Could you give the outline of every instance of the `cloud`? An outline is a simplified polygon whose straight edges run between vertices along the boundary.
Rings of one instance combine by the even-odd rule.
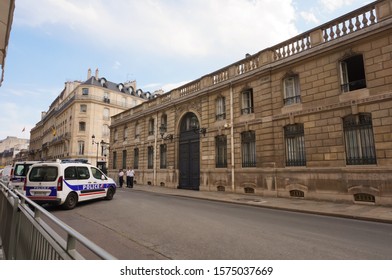
[[[122,64],[118,61],[115,61],[112,68],[115,70],[116,70],[120,69],[121,65]]]
[[[0,131],[0,139],[4,139],[8,136],[13,136],[26,139],[30,137],[30,131],[35,125],[35,123],[31,116],[35,116],[39,117],[39,111],[29,106],[24,105],[22,106],[18,103],[7,102],[2,104],[2,113],[0,117],[0,124],[1,122]],[[24,132],[21,131],[25,128]]]
[[[161,88],[164,92],[168,92],[174,89],[181,87],[181,86],[186,84],[192,81],[189,80],[187,81],[183,81],[175,83],[170,83],[162,85]]]
[[[300,14],[300,15],[306,22],[311,23],[318,24],[319,22],[319,21],[314,13],[312,12],[301,11]]]
[[[320,2],[322,6],[322,8],[327,10],[330,12],[332,12],[339,9],[339,8],[353,4],[355,0],[320,0]]]
[[[11,87],[6,83],[1,89],[1,96],[2,98],[0,120],[0,139],[4,139],[8,136],[14,136],[22,138],[29,138],[30,134],[30,131],[40,119],[41,111],[46,111],[49,107],[50,103],[58,96],[62,89],[61,87],[57,88],[43,88],[34,84],[28,84],[20,83],[15,86]],[[46,107],[42,107],[42,104],[46,104]],[[21,131],[25,128],[24,132]]]
[[[94,0],[41,0],[37,10],[35,1],[19,0],[16,24],[28,25],[33,28],[43,28],[46,32],[56,36],[55,28],[62,27],[65,33],[57,35],[67,37],[73,42],[88,43],[105,48],[109,51],[116,51],[140,52],[158,55],[163,53],[173,56],[199,56],[220,55],[232,52],[255,52],[296,34],[297,30],[294,25],[295,12],[291,4],[291,0],[240,0],[160,1],[156,0],[142,1],[132,1],[118,0],[114,1]]]

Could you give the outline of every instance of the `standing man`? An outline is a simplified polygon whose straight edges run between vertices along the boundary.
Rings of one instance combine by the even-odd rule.
[[[124,180],[124,173],[122,169],[120,169],[119,172],[118,176],[119,178],[119,182],[120,188],[122,188]]]
[[[126,172],[127,178],[127,188],[133,188],[134,176],[134,171],[130,166]]]

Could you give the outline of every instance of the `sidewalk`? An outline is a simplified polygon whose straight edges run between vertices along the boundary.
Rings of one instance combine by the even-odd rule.
[[[197,191],[179,189],[175,189],[163,187],[143,185],[135,185],[133,189],[122,188],[121,190],[129,191],[145,191],[171,195],[189,197],[199,199],[203,199],[248,205],[252,206],[308,213],[356,219],[388,223],[392,223],[392,207],[370,205],[366,204],[356,204],[309,200],[294,198],[283,198],[263,197],[256,195],[219,192]]]

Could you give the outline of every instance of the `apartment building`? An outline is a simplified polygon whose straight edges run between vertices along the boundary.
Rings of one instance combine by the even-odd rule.
[[[24,139],[11,136],[9,136],[4,139],[0,141],[0,167],[4,167],[3,166],[12,164],[15,160],[23,159],[24,151],[28,151],[29,145],[29,139]]]
[[[338,201],[392,206],[392,0],[374,2],[279,44],[263,50],[169,92],[116,115],[112,118],[110,147],[110,162],[109,171],[114,177],[119,167],[134,166],[136,182],[156,186],[197,190],[248,193],[265,196]]]
[[[64,89],[51,104],[47,112],[42,112],[41,119],[30,132],[30,143],[29,158],[32,160],[48,160],[62,158],[84,159],[106,171],[108,157],[111,116],[138,105],[142,103],[152,96],[149,92],[144,92],[140,89],[136,89],[136,81],[121,83],[114,83],[103,77],[99,77],[99,72],[97,68],[94,77],[89,68],[87,76],[87,80],[83,82],[79,81],[66,82]]]

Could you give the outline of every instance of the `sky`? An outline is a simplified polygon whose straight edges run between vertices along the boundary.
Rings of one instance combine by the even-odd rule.
[[[372,1],[358,0],[160,0],[118,0],[114,1],[102,0],[17,0],[5,64],[5,76],[0,91],[0,141],[8,136],[30,139],[30,131],[41,118],[41,111],[47,111],[51,103],[63,90],[65,81],[86,81],[89,67],[95,74],[95,69],[99,68],[99,76],[116,83],[136,80],[138,89],[152,92],[161,88],[166,92],[181,85],[199,78],[244,58],[246,53],[253,54],[277,44],[367,4]]]

